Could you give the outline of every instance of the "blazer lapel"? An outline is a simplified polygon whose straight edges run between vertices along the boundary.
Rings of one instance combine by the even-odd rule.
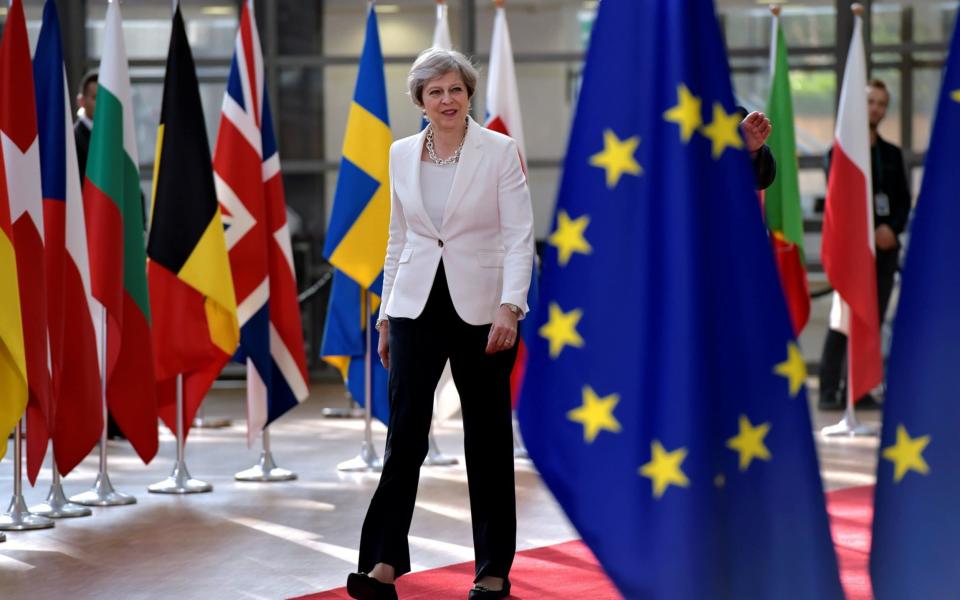
[[[472,118],[468,117],[469,125],[457,168],[445,208],[441,225],[442,230],[456,210],[475,174],[480,164],[482,157],[482,137],[481,126],[475,122]]]
[[[411,183],[412,205],[420,219],[429,230],[432,233],[439,239],[442,237],[426,211],[423,201],[421,182],[421,157],[426,130],[424,129],[421,133],[414,137],[412,146],[406,159],[402,166],[410,176]]]

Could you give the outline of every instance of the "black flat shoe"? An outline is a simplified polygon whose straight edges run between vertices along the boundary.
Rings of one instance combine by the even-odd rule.
[[[351,573],[348,577],[347,586],[347,590],[350,597],[359,600],[398,600],[395,585],[381,582],[364,573]]]
[[[469,591],[468,600],[495,600],[509,597],[510,595],[511,585],[509,580],[505,580],[502,590],[491,590],[479,584],[477,584]]]

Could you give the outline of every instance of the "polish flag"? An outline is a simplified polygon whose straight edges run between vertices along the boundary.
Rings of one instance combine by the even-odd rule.
[[[882,381],[883,371],[876,277],[869,127],[867,115],[866,67],[862,33],[862,17],[857,14],[842,86],[826,199],[821,252],[824,269],[839,298],[835,304],[838,308],[831,316],[831,327],[848,332],[848,392],[854,401],[862,397]]]

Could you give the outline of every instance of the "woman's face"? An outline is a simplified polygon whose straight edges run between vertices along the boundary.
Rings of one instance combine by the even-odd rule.
[[[423,106],[426,112],[426,116],[434,126],[443,129],[453,129],[462,126],[466,117],[469,104],[467,88],[460,75],[457,71],[451,71],[441,76],[430,80],[424,85],[422,96]]]

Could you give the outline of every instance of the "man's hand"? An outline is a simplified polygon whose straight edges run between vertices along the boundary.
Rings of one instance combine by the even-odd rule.
[[[896,235],[890,226],[881,223],[875,230],[875,242],[878,249],[886,251],[896,249],[898,245]]]
[[[516,341],[518,326],[518,317],[505,304],[498,309],[488,336],[488,342],[485,352],[491,354],[512,348]]]
[[[746,141],[747,150],[753,155],[762,147],[772,131],[772,124],[768,117],[762,112],[754,111],[746,116],[741,123],[740,127]]]

